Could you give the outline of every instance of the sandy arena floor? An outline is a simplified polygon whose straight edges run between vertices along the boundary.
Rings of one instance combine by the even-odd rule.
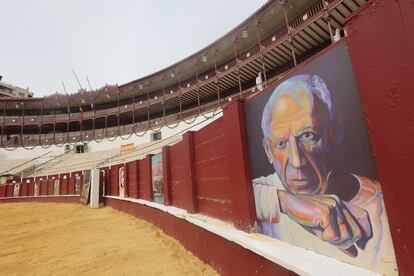
[[[205,264],[183,248],[177,241],[166,235],[159,229],[144,221],[107,207],[96,210],[77,204],[16,203],[12,204],[0,204],[0,275],[139,275],[218,275],[211,267]]]

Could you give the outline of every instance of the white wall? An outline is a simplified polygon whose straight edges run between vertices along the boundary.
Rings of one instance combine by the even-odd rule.
[[[3,148],[0,149],[0,160],[27,159],[31,159],[51,151],[53,152],[49,155],[58,155],[64,153],[64,147],[58,147],[54,145],[49,148],[45,149],[39,146],[36,147],[32,150],[27,150],[23,148],[17,148],[13,151],[9,151]],[[136,135],[132,135],[128,140],[124,140],[118,137],[113,142],[106,139],[99,143],[93,141],[88,144],[88,152],[120,148],[123,145],[133,143],[137,145],[150,142],[150,136],[153,131],[149,130],[141,137],[137,137]],[[187,130],[197,130],[201,128],[222,115],[221,111],[217,111],[215,116],[211,119],[207,119],[200,115],[196,118],[194,122],[190,124],[186,124],[185,122],[180,122],[176,128],[171,129],[166,126],[163,126],[160,131],[162,132],[162,140],[173,135],[176,135]],[[186,122],[190,122],[194,119],[187,119]],[[212,116],[212,112],[211,114],[206,114],[206,116]],[[172,124],[174,127],[176,124]],[[143,133],[137,133],[141,135]],[[122,137],[126,138],[127,136]]]

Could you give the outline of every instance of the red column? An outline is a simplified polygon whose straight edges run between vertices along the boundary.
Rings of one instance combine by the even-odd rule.
[[[187,192],[186,194],[188,199],[187,210],[191,213],[195,213],[198,211],[197,200],[197,195],[196,184],[194,164],[194,154],[193,135],[193,131],[188,131],[183,136],[184,150],[183,154],[184,158],[184,162],[185,172],[183,175],[184,179],[183,179],[185,187]]]
[[[232,203],[233,221],[236,227],[246,231],[251,232],[256,218],[250,169],[247,147],[247,140],[244,110],[244,101],[239,100],[231,103],[223,108],[223,123],[225,133],[227,157],[229,164],[229,171],[228,173],[233,192],[232,197]]]
[[[146,190],[148,191],[147,196],[145,199],[149,201],[153,200],[152,199],[152,195],[153,191],[152,186],[152,154],[151,156],[150,154],[146,156],[145,161],[146,165],[147,175],[146,183],[143,184],[146,185],[147,185]]]
[[[170,171],[169,156],[169,152],[170,146],[166,146],[162,148],[162,156],[163,176],[163,186],[164,204],[167,205],[171,205],[172,201],[171,192],[171,186]]]

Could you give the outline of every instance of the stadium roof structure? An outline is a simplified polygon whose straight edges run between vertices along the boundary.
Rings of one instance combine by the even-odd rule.
[[[363,0],[306,0],[284,1],[273,0],[268,2],[232,30],[209,45],[188,57],[168,67],[149,75],[121,85],[109,85],[93,91],[81,90],[73,94],[55,94],[40,98],[14,99],[0,99],[0,108],[3,112],[3,117],[0,147],[32,146],[96,140],[111,137],[126,135],[139,131],[158,128],[163,125],[173,124],[179,121],[206,112],[218,109],[227,101],[245,97],[256,92],[256,77],[262,72],[264,87],[278,79],[291,69],[329,45],[334,41],[335,30],[347,33],[343,28],[345,21],[352,13],[360,9],[367,1]]]

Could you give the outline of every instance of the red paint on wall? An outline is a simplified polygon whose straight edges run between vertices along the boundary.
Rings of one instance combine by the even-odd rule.
[[[110,181],[110,195],[115,196],[119,196],[119,182],[118,184],[119,178],[119,168],[123,165],[113,165],[111,166]]]
[[[162,152],[163,180],[163,187],[164,205],[171,205],[172,201],[171,188],[170,164],[170,155],[169,150],[170,152],[170,146],[166,146],[162,148]]]
[[[28,179],[31,182],[27,183],[27,195],[29,196],[33,196],[34,194],[34,178],[28,178],[23,181],[27,182]]]
[[[7,185],[6,186],[6,197],[13,197],[14,187],[14,185],[10,182],[12,181],[8,181]]]
[[[347,25],[348,38],[347,42],[356,77],[367,122],[381,184],[384,194],[384,199],[396,254],[399,271],[401,275],[414,275],[414,223],[411,213],[414,208],[412,167],[414,163],[414,99],[413,86],[414,64],[414,6],[413,1],[372,1],[366,8],[352,18]]]
[[[42,197],[22,198],[6,198],[0,199],[0,204],[3,203],[9,203],[28,202],[43,202],[64,203],[80,203],[80,198],[79,196],[61,197],[50,197],[44,196],[46,197]]]
[[[6,185],[0,185],[0,197],[5,197],[6,195]]]
[[[132,198],[138,198],[138,165],[137,161],[133,161],[126,163],[127,171],[128,178],[126,184],[127,182],[128,190],[128,196]]]
[[[70,173],[70,176],[68,180],[68,194],[71,195],[75,194],[75,176],[73,172],[71,175]]]
[[[68,193],[68,188],[69,180],[68,182],[70,175],[68,174],[61,174],[60,177],[60,193],[63,195],[67,195]]]
[[[241,276],[248,275],[296,275],[294,273],[232,242],[181,219],[159,210],[142,205],[130,202],[107,198],[105,203],[116,209],[146,220],[161,228],[166,234],[171,236],[180,241],[185,248],[190,251],[196,256],[211,266],[221,275],[237,275]]]
[[[152,199],[151,188],[151,160],[150,156],[148,156],[142,160],[138,160],[139,172],[139,198],[145,199],[150,201]]]
[[[197,200],[199,212],[218,218],[225,220],[232,220],[232,203],[231,198],[232,188],[228,174],[229,167],[226,149],[226,138],[223,127],[223,117],[222,117],[193,133],[194,147],[194,165],[197,189]]]
[[[23,179],[22,183],[21,181],[20,195],[23,196],[27,196],[28,192],[28,185],[25,181],[25,179]]]
[[[193,149],[192,134],[187,134],[187,136],[184,135],[183,140],[170,147],[169,155],[171,191],[172,205],[188,210],[190,212],[195,212],[197,208],[196,187],[194,172],[194,164],[191,164],[193,158]]]
[[[40,188],[40,195],[47,195],[48,189],[47,179],[46,177],[42,177],[41,180],[39,178]]]

